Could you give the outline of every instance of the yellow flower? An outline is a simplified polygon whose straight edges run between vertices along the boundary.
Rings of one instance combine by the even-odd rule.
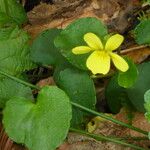
[[[86,64],[89,70],[91,70],[93,74],[97,74],[98,73],[102,74],[106,74],[109,72],[110,68],[110,61],[111,59],[116,68],[123,72],[125,72],[127,71],[129,67],[126,61],[120,56],[115,53],[111,52],[117,49],[122,43],[124,39],[124,38],[122,35],[116,34],[107,39],[105,46],[99,37],[92,33],[88,33],[84,35],[84,40],[87,44],[87,46],[78,46],[72,49],[72,52],[75,54],[84,54],[89,52],[93,52],[92,53],[88,58],[86,62]]]

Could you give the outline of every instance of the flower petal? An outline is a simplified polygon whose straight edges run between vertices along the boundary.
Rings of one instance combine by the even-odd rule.
[[[93,50],[89,47],[87,46],[79,46],[74,48],[73,47],[72,52],[75,54],[84,54],[89,52]]]
[[[85,41],[88,45],[90,47],[95,50],[100,50],[101,49],[102,50],[103,49],[103,45],[99,37],[93,33],[88,33],[84,35],[84,39]]]
[[[89,69],[90,70],[91,70],[93,74],[97,74],[98,73],[103,74],[107,74],[109,72],[110,68],[110,56],[104,51],[94,51],[88,58],[86,64]]]
[[[107,40],[105,47],[105,50],[110,51],[116,50],[122,43],[124,39],[124,37],[123,36],[119,34],[116,34],[112,36]]]
[[[114,53],[110,53],[111,58],[113,62],[117,69],[118,69],[123,72],[126,72],[129,68],[128,63],[120,56]]]

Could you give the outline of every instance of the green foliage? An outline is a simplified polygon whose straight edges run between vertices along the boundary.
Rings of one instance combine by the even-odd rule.
[[[145,102],[144,106],[146,110],[146,111],[145,115],[149,122],[150,122],[150,90],[149,90],[145,92],[144,97]]]
[[[126,105],[128,107],[132,107],[130,101],[128,97],[127,90],[124,88],[131,88],[136,82],[138,75],[138,70],[136,66],[132,60],[127,57],[125,57],[125,59],[127,62],[129,66],[129,67],[128,71],[124,72],[119,72],[119,73],[114,75],[110,81],[106,89],[106,93],[105,93],[107,101],[108,104],[110,109],[113,113],[117,113],[119,112],[121,107]],[[129,105],[131,106],[128,106]]]
[[[65,28],[56,39],[55,42],[56,47],[61,51],[62,55],[66,57],[70,63],[71,63],[77,67],[81,69],[87,70],[86,63],[87,58],[89,55],[90,54],[79,55],[75,55],[72,53],[72,49],[77,46],[86,45],[86,44],[83,38],[84,34],[88,33],[89,32],[95,33],[98,36],[103,39],[103,37],[107,34],[107,30],[105,26],[105,25],[102,24],[101,21],[95,18],[83,18],[77,20]]]
[[[31,50],[31,54],[32,58],[34,61],[43,65],[50,65],[55,66],[54,77],[54,79],[57,85],[67,93],[71,100],[72,101],[87,107],[91,109],[95,109],[96,97],[94,85],[92,80],[88,74],[88,73],[83,71],[76,68],[70,64],[68,62],[61,54],[58,50],[54,45],[53,42],[55,38],[59,34],[61,30],[55,29],[51,29],[43,32],[37,37],[33,43]],[[72,126],[77,127],[81,127],[81,125],[86,122],[85,121],[87,117],[87,113],[84,112],[76,108],[73,108]]]
[[[146,110],[145,116],[148,121],[150,122],[150,90],[149,90],[145,92],[144,97],[145,102],[144,106]],[[148,136],[150,140],[150,131],[148,135]]]
[[[43,32],[34,40],[31,48],[29,48],[29,37],[27,33],[19,29],[16,25],[20,25],[27,19],[23,9],[17,1],[13,0],[0,0],[0,27],[5,27],[0,29],[0,69],[5,72],[13,76],[20,76],[24,71],[32,69],[34,65],[30,59],[30,55],[34,62],[43,65],[51,65],[55,68],[53,77],[56,83],[62,90],[54,86],[49,87],[49,86],[44,87],[39,93],[37,99],[33,103],[33,99],[31,89],[16,82],[1,76],[0,81],[0,108],[5,107],[4,112],[3,123],[7,133],[14,142],[25,144],[30,150],[54,150],[62,143],[66,136],[70,126],[70,120],[71,122],[71,126],[78,128],[85,124],[89,116],[90,115],[76,107],[71,108],[70,101],[74,102],[90,109],[89,112],[95,111],[96,98],[96,94],[93,81],[87,71],[86,63],[87,57],[91,54],[75,55],[72,53],[72,49],[77,46],[86,45],[86,44],[83,38],[85,34],[90,32],[94,33],[101,38],[102,42],[105,43],[107,32],[107,28],[102,23],[102,22],[95,18],[82,18],[74,22],[63,30],[55,29],[50,29]],[[143,96],[146,90],[150,89],[150,76],[149,78],[150,63],[146,63],[139,66],[138,71],[132,60],[126,58],[130,68],[126,73],[120,72],[113,77],[107,87],[106,92],[106,97],[109,105],[112,112],[116,113],[119,112],[122,106],[127,106],[134,105],[135,108],[140,111],[145,111]],[[150,42],[148,23],[143,23],[144,21],[135,29],[136,40],[140,44],[149,44]],[[148,111],[149,105],[145,106]],[[146,36],[142,37],[144,32]],[[138,73],[139,70],[139,76],[137,79]]]
[[[18,3],[17,0],[0,0],[0,25],[8,24],[13,23],[20,25],[26,21],[27,19],[26,13],[25,12],[22,6],[20,6],[22,5]]]
[[[5,129],[7,133],[10,137],[12,139],[16,142],[25,144],[30,150],[52,150],[56,149],[58,145],[60,145],[65,138],[68,131],[70,125],[71,113],[71,105],[68,97],[63,91],[56,87],[52,87],[46,86],[40,92],[37,98],[37,102],[35,104],[31,101],[28,99],[20,97],[12,99],[7,102],[6,107],[4,110],[4,115],[3,122]]]
[[[145,19],[147,20],[142,20],[138,26],[137,24],[137,28],[136,26],[134,33],[135,31],[135,39],[138,44],[150,44],[150,19]]]
[[[112,78],[112,79],[109,84],[106,90],[106,96],[108,100],[109,106],[112,107],[111,109],[117,112],[117,111],[119,108],[119,102],[114,102],[116,101],[121,98],[120,97],[122,91],[126,93],[126,94],[128,98],[125,98],[128,100],[129,97],[129,99],[131,103],[134,107],[137,110],[141,112],[145,112],[144,105],[144,93],[149,89],[150,89],[150,71],[150,62],[145,63],[141,64],[138,66],[138,70],[139,74],[137,79],[134,85],[131,87],[123,90],[117,83],[116,78]],[[126,96],[121,97],[122,98]],[[117,106],[114,105],[117,104]],[[117,107],[118,109],[115,108]]]
[[[33,98],[31,89],[30,88],[23,85],[17,82],[7,78],[3,78],[5,79],[0,79],[0,108],[4,108],[6,102],[10,99],[14,97],[23,97],[32,99]]]
[[[150,4],[150,0],[142,0],[143,3],[147,3]]]
[[[138,75],[138,71],[136,66],[132,60],[126,57],[125,59],[129,66],[129,67],[128,71],[124,72],[119,72],[118,77],[118,84],[122,87],[127,88],[132,87],[135,82],[136,82]]]
[[[127,93],[129,97],[130,100],[134,106],[138,111],[145,112],[144,105],[144,94],[150,87],[150,62],[148,62],[146,63],[140,64],[138,67],[139,74],[136,82],[133,87],[132,87],[128,89],[127,88]]]
[[[54,76],[55,81],[57,85],[67,93],[70,98],[70,100],[93,110],[95,109],[96,97],[95,88],[92,80],[89,75],[85,72],[74,67],[70,65],[67,65],[61,64],[61,66],[58,66],[55,71]],[[74,127],[81,127],[82,124],[85,123],[86,120],[85,120],[87,116],[89,116],[90,115],[86,113],[79,109],[75,108],[73,108],[72,125]]]
[[[118,85],[118,78],[117,74],[114,76],[113,76],[106,88],[106,90],[105,94],[108,105],[110,109],[113,113],[118,113],[125,102],[126,104],[128,100],[127,92],[126,94],[125,88],[122,87]]]
[[[8,16],[4,13],[0,13],[0,27],[1,27],[5,24],[9,23],[13,23],[12,22]]]
[[[0,28],[0,69],[10,74],[15,76],[19,76],[24,71],[32,69],[34,65],[33,64],[30,59],[30,50],[28,42],[29,42],[29,37],[27,33],[17,27],[10,27],[6,28]]]
[[[31,49],[31,57],[34,62],[45,65],[56,65],[59,61],[62,56],[60,54],[58,50],[54,45],[54,41],[55,37],[59,34],[61,30],[57,29],[48,29],[50,30],[46,30],[41,33],[33,42]]]

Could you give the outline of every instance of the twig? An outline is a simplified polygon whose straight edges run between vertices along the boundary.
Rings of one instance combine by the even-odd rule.
[[[120,54],[126,54],[126,53],[134,51],[140,49],[147,48],[149,46],[145,45],[139,45],[141,46],[137,46],[132,48],[125,49],[120,51]]]

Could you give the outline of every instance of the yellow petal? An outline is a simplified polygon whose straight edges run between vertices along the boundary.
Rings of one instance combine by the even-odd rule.
[[[123,36],[119,34],[116,34],[112,36],[107,40],[105,47],[105,50],[110,51],[116,50],[122,43],[124,39],[124,37]]]
[[[97,74],[98,73],[103,74],[107,74],[109,72],[110,66],[110,56],[104,51],[94,51],[88,58],[86,64],[89,69],[90,70],[91,70],[93,74]]]
[[[75,54],[84,54],[89,52],[93,50],[89,47],[87,46],[79,46],[74,48],[73,47],[72,52]]]
[[[97,50],[101,49],[102,50],[103,49],[103,45],[99,37],[96,35],[92,33],[88,33],[84,35],[84,38],[85,42],[89,45],[88,46],[95,50]]]
[[[128,63],[120,56],[114,53],[110,53],[111,58],[116,68],[123,72],[126,72],[129,68]]]

